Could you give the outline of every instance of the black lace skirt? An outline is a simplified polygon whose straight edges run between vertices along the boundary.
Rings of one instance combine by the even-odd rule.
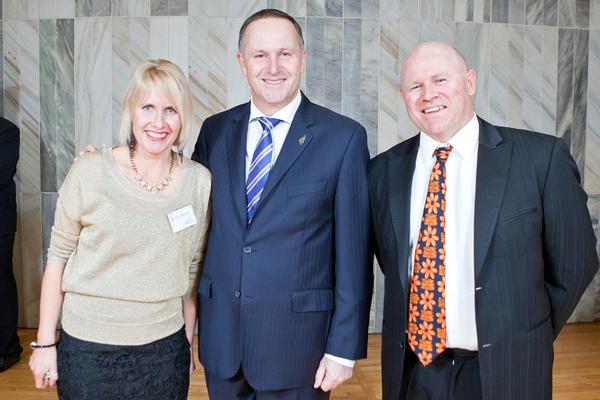
[[[63,331],[60,337],[57,352],[58,374],[58,399],[70,400],[186,400],[188,395],[190,354],[188,342],[183,327],[181,330],[165,338],[145,345],[132,346],[109,345],[90,342],[74,338]]]

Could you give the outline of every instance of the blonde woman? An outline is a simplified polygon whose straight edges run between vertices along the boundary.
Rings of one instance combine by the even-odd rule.
[[[191,346],[196,322],[195,284],[203,262],[204,243],[208,225],[208,213],[211,178],[207,169],[175,152],[173,148],[181,148],[190,131],[191,105],[189,88],[182,72],[175,64],[165,60],[151,60],[140,65],[135,72],[123,99],[122,108],[121,138],[123,145],[84,155],[74,163],[60,190],[41,292],[39,328],[30,364],[37,388],[58,385],[59,399],[187,399],[190,372],[194,370]],[[62,332],[57,342],[55,330],[61,313]]]

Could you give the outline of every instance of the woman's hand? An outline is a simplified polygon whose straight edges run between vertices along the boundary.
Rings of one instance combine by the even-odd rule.
[[[193,346],[191,344],[190,346],[190,363],[189,374],[192,375],[196,368],[194,358]]]
[[[48,348],[44,348],[34,349],[29,361],[29,366],[33,374],[35,381],[35,386],[39,389],[49,387],[54,387],[58,379],[57,366],[57,356],[56,347],[50,347]]]

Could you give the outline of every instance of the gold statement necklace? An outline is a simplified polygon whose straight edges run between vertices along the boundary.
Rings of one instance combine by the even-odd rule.
[[[149,192],[156,193],[164,189],[171,182],[174,168],[174,161],[175,159],[172,151],[170,152],[171,158],[170,164],[169,168],[168,173],[160,184],[156,185],[151,185],[147,183],[139,172],[135,163],[133,155],[134,155],[135,145],[130,143],[129,148],[129,159],[131,167],[136,174],[135,179],[138,185],[144,189]]]

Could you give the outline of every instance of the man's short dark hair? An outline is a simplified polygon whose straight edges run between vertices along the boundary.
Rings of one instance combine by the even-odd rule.
[[[246,30],[249,24],[257,20],[268,18],[281,18],[289,21],[294,27],[297,33],[301,50],[304,46],[304,42],[301,27],[293,17],[286,13],[277,9],[267,8],[268,9],[263,9],[253,14],[245,20],[241,27],[239,32],[238,45],[238,49],[241,54],[243,51],[243,38]]]

